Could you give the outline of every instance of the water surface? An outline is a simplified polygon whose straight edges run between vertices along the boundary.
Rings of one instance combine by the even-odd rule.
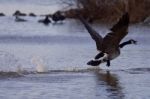
[[[11,15],[12,12],[19,8],[24,10],[21,11],[28,12],[32,11],[41,14],[45,14],[49,9],[52,13],[58,6],[60,0],[22,0],[20,3],[20,0],[0,0],[0,7],[2,12],[6,11],[7,17],[0,17],[0,23],[3,23],[0,26],[0,94],[0,99],[45,99],[49,98],[54,99],[150,99],[150,78],[149,80],[150,72],[149,60],[150,56],[150,49],[149,45],[150,39],[150,30],[149,26],[135,25],[131,25],[129,29],[129,34],[123,41],[134,39],[138,41],[138,45],[131,45],[127,46],[121,50],[121,55],[116,59],[111,62],[111,67],[106,67],[106,64],[102,64],[96,69],[90,67],[85,64],[97,54],[97,53],[94,41],[92,40],[87,32],[79,21],[68,19],[62,24],[51,24],[47,26],[38,23],[37,21],[43,17],[39,17],[34,18],[28,17],[22,17],[28,20],[28,22],[22,23],[16,23]],[[104,36],[110,30],[108,30],[111,26],[97,24],[92,26]],[[45,67],[45,73],[37,73],[36,71],[38,66],[42,66]],[[12,10],[8,10],[12,8],[11,7],[15,8]],[[38,11],[34,10],[38,7]],[[55,6],[53,10],[53,6]]]

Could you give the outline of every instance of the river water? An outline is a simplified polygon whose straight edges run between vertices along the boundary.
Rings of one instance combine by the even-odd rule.
[[[131,45],[127,46],[121,50],[121,55],[116,59],[112,61],[110,68],[106,67],[106,64],[102,64],[98,67],[94,68],[85,64],[94,57],[98,52],[96,51],[95,42],[92,40],[82,24],[78,20],[68,19],[62,23],[54,24],[53,23],[46,26],[37,22],[37,21],[43,17],[21,17],[29,21],[22,23],[18,23],[14,21],[15,19],[11,14],[16,10],[20,9],[24,13],[34,12],[39,15],[42,14],[52,13],[59,9],[65,9],[63,5],[60,0],[0,0],[0,12],[4,12],[7,16],[3,17],[0,17],[0,72],[0,99],[149,99],[150,97],[150,64],[150,45],[150,30],[149,26],[145,26],[140,24],[134,25],[129,26],[129,33],[123,41],[134,39],[138,41],[137,45]],[[94,24],[93,26],[103,37],[108,31],[111,26],[106,25]]]

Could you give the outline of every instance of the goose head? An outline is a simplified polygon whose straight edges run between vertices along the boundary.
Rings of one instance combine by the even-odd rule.
[[[132,39],[128,41],[132,44],[137,44],[137,41],[136,41]]]

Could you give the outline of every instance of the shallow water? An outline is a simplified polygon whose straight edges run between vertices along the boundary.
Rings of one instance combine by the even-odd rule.
[[[123,48],[119,57],[111,62],[111,67],[107,68],[106,64],[102,64],[97,68],[93,68],[86,65],[87,61],[93,58],[97,53],[94,41],[92,40],[87,32],[81,23],[75,20],[67,19],[64,23],[56,24],[51,24],[47,26],[38,23],[37,21],[43,17],[30,18],[32,17],[22,17],[28,20],[28,22],[22,23],[18,23],[14,22],[14,17],[10,16],[13,11],[8,9],[11,1],[11,7],[14,6],[14,11],[19,8],[25,3],[26,4],[22,9],[26,12],[35,11],[35,8],[32,8],[32,6],[39,8],[38,13],[43,14],[47,13],[46,9],[50,9],[48,4],[55,6],[50,12],[54,11],[58,5],[59,0],[55,2],[52,0],[44,0],[45,2],[41,2],[42,0],[22,0],[22,2],[18,2],[21,0],[12,0],[8,2],[8,0],[0,0],[0,5],[2,12],[6,11],[7,17],[0,17],[0,23],[3,23],[0,26],[0,94],[0,99],[48,99],[46,98],[55,99],[150,99],[150,78],[149,80],[150,72],[149,60],[150,56],[150,49],[149,45],[150,39],[150,30],[149,26],[136,25],[130,26],[129,30],[129,34],[123,41],[130,39],[136,39],[139,43],[136,45],[130,45]],[[104,36],[108,31],[111,26],[103,25],[99,25],[97,24],[92,26]],[[35,71],[41,70],[40,66],[46,72],[42,73],[38,73]]]

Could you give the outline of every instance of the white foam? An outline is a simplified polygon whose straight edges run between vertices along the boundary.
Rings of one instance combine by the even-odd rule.
[[[36,69],[35,67],[36,71],[37,72],[42,73],[43,72],[47,72],[48,70],[46,66],[44,64],[43,60],[39,57],[33,57],[31,60],[32,63],[36,65]]]

